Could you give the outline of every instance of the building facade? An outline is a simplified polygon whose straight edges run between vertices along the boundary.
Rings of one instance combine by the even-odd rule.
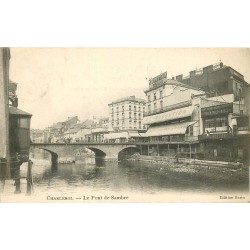
[[[250,143],[249,116],[245,105],[238,102],[234,102],[234,94],[219,97],[225,101],[216,101],[212,98],[202,99],[201,106],[201,118],[203,122],[203,129],[202,133],[199,137],[199,139],[204,158],[213,160],[230,161],[237,161],[246,163],[249,162],[249,147]]]
[[[242,98],[243,94],[248,83],[244,80],[244,76],[240,73],[231,67],[224,65],[221,61],[220,63],[203,67],[203,68],[190,71],[188,76],[183,78],[183,75],[179,75],[173,78],[178,81],[193,87],[198,88],[211,94],[219,96],[223,95],[232,94],[234,95],[234,101],[237,101]]]
[[[184,154],[188,153],[191,158],[198,152],[198,135],[200,134],[202,126],[200,116],[200,105],[201,97],[205,96],[205,92],[196,88],[190,86],[171,79],[167,79],[167,74],[166,72],[149,80],[149,88],[145,92],[147,98],[146,109],[144,116],[143,123],[149,127],[145,135],[151,145],[148,145],[148,149],[145,149],[149,155],[175,156],[178,154]]]
[[[145,125],[144,127],[142,123],[143,117],[143,113],[145,110],[145,105],[146,101],[142,99],[138,98],[134,96],[130,96],[128,97],[122,98],[115,101],[109,104],[108,103],[109,111],[109,117],[110,127],[114,129],[115,131],[120,130],[120,131],[133,130],[145,130]]]

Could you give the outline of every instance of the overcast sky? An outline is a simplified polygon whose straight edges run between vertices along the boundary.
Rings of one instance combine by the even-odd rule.
[[[148,87],[148,82],[146,78],[153,77],[163,72],[168,71],[168,78],[181,74],[188,75],[189,71],[222,61],[226,65],[230,66],[244,75],[246,81],[250,83],[250,51],[245,49],[158,49],[149,48],[147,49],[137,49],[128,48],[124,49],[116,48],[112,49],[92,48],[50,48],[11,48],[10,75],[10,79],[18,83],[19,108],[32,114],[32,128],[44,128],[56,122],[65,120],[67,117],[76,115],[82,120],[97,115],[108,116],[108,104],[115,99],[131,95],[136,95],[136,97],[145,98],[143,90]]]

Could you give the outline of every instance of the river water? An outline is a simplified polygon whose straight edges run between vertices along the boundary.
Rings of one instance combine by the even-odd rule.
[[[32,168],[33,180],[33,195],[46,197],[58,195],[63,196],[71,196],[74,200],[82,198],[86,195],[99,194],[100,196],[108,194],[126,195],[131,193],[141,197],[145,195],[151,195],[152,198],[157,195],[173,193],[184,194],[215,194],[234,193],[241,194],[249,191],[249,173],[248,169],[238,170],[216,169],[216,171],[212,169],[197,169],[197,167],[191,168],[190,166],[174,165],[170,168],[160,165],[153,165],[149,163],[135,161],[133,162],[106,162],[100,159],[90,158],[84,158],[78,163],[58,164],[56,168],[51,166],[50,156],[47,152],[40,150],[36,150],[31,153],[30,158],[34,163]],[[26,168],[21,168],[21,175],[26,176]]]

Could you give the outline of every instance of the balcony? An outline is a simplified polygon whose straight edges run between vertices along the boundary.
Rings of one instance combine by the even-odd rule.
[[[191,104],[191,100],[190,100],[176,104],[171,105],[161,108],[155,109],[151,111],[148,111],[143,113],[144,117],[152,115],[161,113],[169,111],[176,109],[182,108],[185,107],[193,105]]]
[[[182,144],[197,143],[198,141],[198,136],[185,136],[181,137],[166,137],[154,138],[150,140],[148,139],[150,138],[137,138],[134,140],[136,143],[145,144],[176,144],[180,143]]]

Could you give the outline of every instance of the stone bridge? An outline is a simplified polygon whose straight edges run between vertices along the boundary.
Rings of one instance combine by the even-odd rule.
[[[52,163],[56,163],[59,159],[63,159],[68,158],[73,161],[76,161],[76,156],[80,154],[83,149],[85,148],[89,149],[94,152],[96,157],[101,157],[107,160],[114,160],[123,159],[125,156],[134,154],[135,152],[139,152],[139,148],[137,148],[135,144],[131,143],[71,143],[67,144],[63,143],[31,143],[30,149],[43,149],[51,154]]]

